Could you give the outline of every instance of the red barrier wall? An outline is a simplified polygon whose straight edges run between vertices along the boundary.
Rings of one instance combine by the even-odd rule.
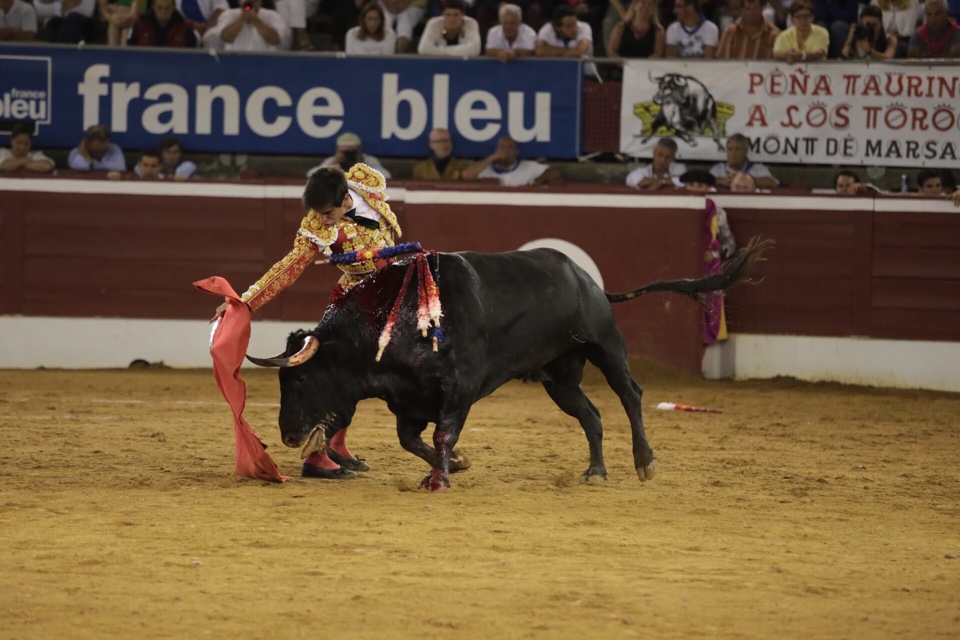
[[[210,185],[225,195],[214,197],[130,193],[132,184],[122,193],[64,193],[27,190],[40,181],[24,180],[24,190],[11,189],[7,180],[0,209],[0,315],[190,319],[209,317],[214,306],[189,283],[213,275],[222,275],[242,291],[288,251],[302,215],[298,197],[231,196],[244,186]],[[960,214],[922,211],[924,201],[918,198],[887,206],[885,210],[841,210],[835,198],[805,196],[799,209],[795,195],[763,196],[758,206],[726,206],[733,230],[741,241],[757,234],[777,240],[777,246],[756,273],[765,280],[760,286],[735,288],[727,298],[731,332],[825,336],[860,336],[905,339],[960,340]],[[560,238],[583,248],[597,264],[609,291],[632,290],[652,280],[700,276],[702,210],[691,196],[646,196],[615,186],[562,185],[540,190],[516,190],[484,185],[437,186],[398,183],[395,191],[406,194],[392,201],[408,240],[436,250],[506,251],[540,238]],[[686,299],[665,294],[654,294],[614,307],[631,352],[689,372],[699,371],[702,352],[698,340],[698,309]],[[284,295],[257,312],[260,318],[301,322],[307,327],[318,320],[338,272],[330,267],[313,267]]]

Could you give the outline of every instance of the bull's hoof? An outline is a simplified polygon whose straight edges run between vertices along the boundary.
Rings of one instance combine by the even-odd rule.
[[[607,479],[607,470],[601,466],[591,466],[580,476],[579,481],[582,483],[590,483],[592,484],[601,483]]]
[[[653,459],[648,465],[635,468],[637,472],[640,481],[652,480],[656,476],[658,468],[658,463],[656,459]]]
[[[358,457],[352,458],[347,458],[342,456],[332,449],[328,449],[327,453],[332,461],[340,465],[343,469],[355,472],[363,472],[370,471],[370,468],[363,458]]]
[[[449,462],[449,472],[454,473],[464,471],[470,468],[472,464],[468,457],[460,451],[456,449],[453,449]]]
[[[425,477],[421,482],[419,486],[422,489],[427,489],[431,492],[435,492],[444,491],[450,488],[450,482],[447,476],[441,474],[435,470],[431,474]]]
[[[307,478],[315,478],[333,480],[342,480],[355,478],[358,475],[353,471],[339,467],[336,469],[325,469],[306,462],[303,462],[301,476]]]

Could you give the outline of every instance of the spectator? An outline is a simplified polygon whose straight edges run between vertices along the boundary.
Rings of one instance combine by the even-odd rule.
[[[671,138],[660,138],[653,151],[651,164],[631,171],[626,178],[626,185],[635,188],[643,190],[655,190],[672,187],[681,187],[678,177],[687,171],[686,166],[682,163],[675,162],[678,147],[676,142]]]
[[[533,28],[522,22],[522,12],[519,6],[515,4],[503,3],[499,10],[499,24],[493,27],[487,32],[486,47],[486,55],[498,58],[502,62],[510,62],[519,57],[531,56],[535,54],[537,34]]]
[[[773,48],[780,31],[777,27],[764,19],[763,12],[765,0],[743,0],[739,21],[725,29],[721,38],[717,53],[717,58],[731,60],[768,60],[773,58]]]
[[[887,34],[882,24],[882,12],[877,6],[867,5],[861,12],[860,20],[857,24],[851,25],[848,37],[842,51],[842,57],[846,59],[884,61],[894,57],[897,46],[897,38],[891,34]]]
[[[916,31],[909,44],[907,57],[924,59],[933,58],[955,58],[960,57],[960,27],[947,15],[947,5],[945,0],[926,0],[924,4],[924,22]]]
[[[529,160],[520,160],[517,143],[511,138],[506,136],[499,139],[495,152],[489,156],[472,164],[463,171],[462,177],[466,180],[474,180],[492,178],[498,180],[502,186],[516,186],[539,185],[561,178],[559,171],[545,164]]]
[[[34,124],[30,122],[19,122],[12,127],[10,139],[10,149],[0,148],[0,172],[12,172],[22,169],[28,171],[46,173],[52,171],[55,167],[55,162],[40,151],[32,151],[32,147],[34,131]]]
[[[289,40],[281,45],[283,49],[291,49],[295,46],[296,50],[305,51],[315,50],[306,28],[306,5],[305,0],[275,0],[275,10],[279,13],[287,27]]]
[[[34,5],[38,18],[42,18],[44,23],[44,36],[46,41],[54,43],[76,43],[89,40],[94,23],[93,17],[97,8],[96,0],[36,0]]]
[[[175,0],[154,0],[152,8],[142,12],[133,26],[127,44],[138,46],[170,47],[181,48],[196,48],[198,44],[198,37],[193,24],[186,20],[176,9]]]
[[[895,57],[899,59],[906,57],[910,40],[916,32],[917,26],[923,18],[923,5],[917,0],[872,0],[871,6],[878,6],[882,12],[882,23],[886,32],[897,37],[897,46]]]
[[[167,176],[171,176],[176,181],[186,181],[192,179],[196,173],[197,169],[196,164],[188,160],[182,160],[182,148],[179,140],[176,136],[170,135],[163,138],[160,144],[160,149],[161,171]],[[163,0],[155,0],[156,3]]]
[[[215,27],[221,14],[231,8],[226,0],[176,0],[176,9],[187,21],[191,22],[198,33],[202,36]],[[219,40],[207,45],[221,48]]]
[[[414,166],[412,177],[419,180],[460,180],[465,169],[470,166],[471,162],[467,160],[453,157],[453,146],[451,134],[448,130],[439,128],[431,131],[429,135],[429,157]]]
[[[37,35],[37,14],[33,4],[20,0],[0,0],[0,42],[16,41],[25,42],[36,40]]]
[[[954,191],[954,192],[950,197],[952,201],[955,206],[960,207],[960,189],[958,189]]]
[[[386,169],[378,158],[370,154],[363,153],[361,138],[353,133],[347,132],[340,135],[335,142],[337,146],[335,155],[327,158],[319,165],[307,172],[308,176],[323,167],[338,166],[346,170],[358,163],[363,163],[377,170],[386,178],[390,178],[391,174]]]
[[[666,29],[666,58],[702,58],[711,59],[715,57],[719,36],[718,27],[701,14],[697,0],[675,0],[674,10],[677,20]]]
[[[349,55],[392,55],[396,52],[397,42],[397,35],[387,24],[382,6],[375,2],[370,2],[361,9],[358,19],[359,24],[347,31],[345,38],[345,52]]]
[[[156,181],[165,179],[166,176],[162,173],[161,154],[159,150],[155,149],[144,149],[133,171],[134,176],[138,179],[148,181]],[[117,171],[109,171],[107,177],[112,180],[121,180],[125,175]]]
[[[503,16],[502,9],[508,3],[503,0],[473,0],[467,4],[472,7],[472,15],[477,19],[481,34],[486,34],[486,38],[489,39],[490,30],[496,27],[499,19],[499,25],[503,25]],[[541,4],[539,0],[514,0],[510,3],[519,13],[519,22],[525,24],[533,30],[535,36],[536,30],[541,24]]]
[[[941,197],[945,195],[943,188],[941,172],[935,169],[925,169],[920,171],[917,175],[918,195],[926,197]]]
[[[593,38],[591,26],[585,22],[578,20],[574,8],[569,5],[561,4],[554,11],[552,21],[543,25],[538,33],[535,54],[540,57],[565,57],[582,58],[593,57]],[[597,74],[596,66],[592,63],[584,65],[584,74],[593,76]]]
[[[792,64],[826,59],[830,44],[830,36],[826,29],[813,23],[813,11],[811,2],[807,0],[794,0],[788,10],[793,26],[780,33],[775,42],[773,57],[779,60],[784,60]]]
[[[414,32],[424,17],[427,0],[380,0],[386,16],[387,24],[397,33],[397,53],[409,53],[412,49],[414,38]]]
[[[477,21],[473,18],[465,15],[466,8],[463,0],[442,0],[442,15],[428,20],[418,44],[418,53],[422,55],[432,55],[456,57],[480,55],[482,41]]]
[[[755,193],[759,191],[754,177],[750,173],[737,172],[731,181],[730,186],[731,192],[740,193]]]
[[[287,26],[278,12],[262,7],[262,0],[245,0],[241,7],[223,12],[214,28],[206,32],[203,38],[204,46],[216,47],[218,43],[227,51],[240,51],[257,52],[282,50],[285,43],[289,43],[289,32]]]
[[[836,194],[843,195],[864,195],[867,191],[867,186],[861,182],[860,178],[855,172],[848,170],[841,170],[834,176],[834,189]]]
[[[108,37],[107,44],[111,46],[118,46],[122,44],[124,32],[132,27],[137,20],[145,5],[144,0],[98,0],[100,19],[107,23],[108,29],[107,33]]]
[[[716,184],[722,186],[729,187],[734,176],[739,172],[748,173],[753,176],[758,188],[770,188],[780,185],[778,181],[763,164],[750,161],[748,157],[749,141],[747,137],[738,133],[730,136],[727,140],[726,152],[727,162],[716,163],[709,172],[716,178]]]
[[[659,21],[655,0],[634,0],[627,11],[623,20],[613,27],[607,49],[607,55],[611,57],[656,59],[665,57],[665,31]]]
[[[109,141],[111,133],[108,127],[102,124],[96,124],[87,128],[79,145],[70,151],[68,157],[68,168],[78,171],[117,171],[122,173],[126,171],[126,163],[123,151],[118,145]]]

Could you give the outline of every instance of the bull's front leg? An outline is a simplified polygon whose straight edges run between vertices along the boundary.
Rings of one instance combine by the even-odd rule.
[[[435,449],[424,442],[421,435],[427,425],[426,421],[397,416],[397,433],[402,448],[427,462],[432,467],[437,466],[437,457]],[[450,455],[448,466],[450,474],[468,469],[471,465],[469,459],[460,451],[453,449]]]
[[[430,474],[421,481],[420,487],[428,489],[432,492],[445,490],[451,487],[449,479],[451,457],[466,418],[464,414],[462,417],[442,419],[437,423],[433,436],[436,459]]]

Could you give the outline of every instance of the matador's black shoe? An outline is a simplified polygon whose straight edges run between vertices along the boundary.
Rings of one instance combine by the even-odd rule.
[[[357,472],[363,472],[370,471],[370,467],[363,458],[358,457],[354,458],[346,458],[329,448],[326,453],[332,461],[340,465],[342,469]]]
[[[314,478],[334,480],[342,480],[356,478],[357,474],[353,471],[340,467],[336,469],[325,469],[306,462],[302,464],[302,477],[309,478]]]

